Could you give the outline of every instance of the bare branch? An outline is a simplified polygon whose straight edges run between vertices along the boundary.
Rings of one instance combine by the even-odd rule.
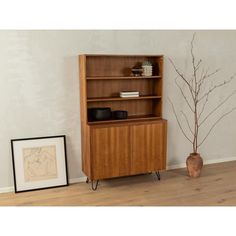
[[[191,140],[186,134],[181,125],[176,112],[173,104],[169,97],[168,96],[168,101],[169,101],[172,107],[172,109],[174,113],[176,119],[180,129],[185,137],[189,142],[193,144]]]
[[[169,58],[170,61],[172,65],[177,73],[184,81],[189,87],[190,85],[189,83],[182,73],[178,70],[173,61]]]
[[[214,86],[208,90],[208,92],[203,95],[199,100],[199,102],[211,93],[216,89],[229,83],[235,78],[235,75],[234,75],[230,77],[231,78],[227,80]]]
[[[205,68],[203,68],[201,74],[200,79],[201,77],[201,81],[203,79],[204,75],[206,72],[205,73]]]
[[[202,60],[200,59],[197,64],[196,67],[196,72],[200,67],[201,62],[202,64]]]
[[[222,105],[226,103],[226,101],[236,93],[236,90],[235,90],[228,96],[219,104],[204,118],[199,125],[199,128],[213,113],[214,115],[214,112],[218,110]]]
[[[194,32],[191,42],[191,52],[192,60],[192,64],[195,71],[195,59],[193,51],[193,45],[196,33]]]
[[[196,33],[194,33],[191,42],[190,46],[191,60],[191,68],[192,72],[189,76],[185,74],[175,66],[174,62],[170,59],[169,59],[177,74],[177,78],[175,80],[176,85],[180,91],[182,96],[193,115],[192,119],[185,114],[182,110],[181,113],[183,116],[178,115],[173,104],[169,98],[168,99],[171,105],[174,114],[181,131],[187,140],[192,144],[193,148],[193,152],[197,152],[199,146],[201,146],[214,128],[218,123],[222,119],[236,109],[236,107],[222,115],[217,120],[210,128],[200,143],[199,142],[199,131],[203,124],[222,106],[236,93],[236,89],[229,95],[204,117],[204,112],[208,103],[210,95],[218,88],[230,83],[234,78],[236,74],[228,78],[224,81],[218,82],[212,79],[221,69],[217,69],[211,72],[208,68],[204,68],[202,65],[202,59],[198,60],[195,54],[194,42]],[[177,79],[184,80],[182,85]],[[184,86],[187,85],[187,89],[185,91]],[[187,124],[183,124],[184,121]]]
[[[193,72],[194,84],[194,88],[192,85],[192,88],[194,96],[193,95],[194,99],[194,104],[196,101],[196,99],[197,95],[196,97],[197,93],[196,95],[197,85],[197,74],[196,74],[197,72],[195,64],[195,56],[193,52],[193,46],[195,45],[193,45],[196,33],[194,33],[193,36],[191,43],[191,52],[192,60]],[[193,82],[192,80],[192,84],[193,86]]]
[[[194,101],[193,90],[190,84],[184,76],[176,67],[172,60],[169,58],[170,61],[176,72],[183,80],[188,86],[188,87]]]
[[[210,74],[206,74],[204,78],[205,79],[210,77],[214,75],[220,71],[219,67],[218,69],[217,69],[211,73]]]
[[[194,136],[193,130],[192,129],[189,123],[188,119],[186,115],[182,110],[181,112],[183,115],[185,119],[189,129],[193,136]]]
[[[221,120],[226,116],[231,113],[235,110],[236,110],[236,107],[234,107],[234,108],[230,110],[230,111],[223,114],[212,126],[205,137],[198,146],[199,148],[201,146],[209,135],[213,129],[220,121]]]
[[[193,75],[189,81],[189,83],[193,91],[193,87],[194,75]]]
[[[205,107],[208,101],[209,93],[206,97],[204,104],[203,104],[201,112],[199,113],[198,120],[200,120],[201,116],[203,113],[205,109]],[[200,125],[199,126],[200,128]]]
[[[199,86],[198,84],[199,87],[202,86],[204,77],[207,72],[207,70],[206,72],[204,67],[201,72],[200,79],[199,80],[199,84],[198,82]],[[200,88],[198,88],[198,93],[199,95]]]
[[[198,86],[198,92],[197,92],[199,95],[202,86],[206,79],[214,75],[220,71],[220,69],[218,69],[213,72],[209,74],[208,75],[208,71],[207,69],[205,73],[202,73]]]
[[[176,77],[175,82],[176,84],[179,89],[187,104],[191,111],[194,112],[193,108],[191,106],[185,94],[184,94],[183,90],[177,82],[177,78]]]
[[[209,68],[206,69],[202,71],[202,75],[201,77],[202,83],[205,79],[206,77],[207,79],[207,73],[208,75]]]

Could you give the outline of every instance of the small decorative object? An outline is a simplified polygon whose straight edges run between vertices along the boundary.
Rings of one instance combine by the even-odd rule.
[[[210,126],[205,126],[209,118],[214,118],[213,114],[229,100],[232,96],[236,94],[236,88],[220,102],[214,106],[214,108],[206,113],[206,107],[213,92],[217,89],[222,88],[232,82],[236,75],[233,75],[229,78],[223,81],[212,80],[212,76],[215,76],[219,72],[219,68],[212,72],[205,70],[201,59],[197,60],[194,51],[194,43],[195,35],[194,33],[191,43],[190,53],[191,55],[192,72],[188,76],[180,71],[171,59],[169,60],[178,76],[175,80],[175,82],[190,112],[181,111],[181,119],[178,114],[172,101],[169,99],[172,109],[180,129],[184,136],[191,144],[193,151],[187,159],[186,161],[188,173],[190,177],[199,177],[203,166],[203,160],[198,152],[200,147],[206,140],[217,124],[225,117],[236,110],[236,105],[227,111],[220,114],[215,120],[210,122]],[[186,89],[183,88],[185,84]]]
[[[116,110],[112,112],[114,120],[115,119],[127,119],[128,117],[128,111],[122,110]]]
[[[140,66],[136,66],[132,68],[132,72],[134,76],[141,76],[143,72],[143,70]]]
[[[54,187],[67,186],[68,184],[67,164],[66,153],[66,138],[63,134],[62,136],[39,137],[33,138],[19,139],[15,139],[11,140],[12,156],[13,163],[14,183],[16,193],[20,192],[50,188]]]
[[[89,121],[98,121],[109,120],[111,117],[112,116],[111,109],[110,107],[97,107],[95,108],[90,108],[88,109],[88,113]]]
[[[153,68],[152,63],[149,61],[144,61],[142,65],[143,70],[143,74],[141,75],[146,76],[152,76]]]

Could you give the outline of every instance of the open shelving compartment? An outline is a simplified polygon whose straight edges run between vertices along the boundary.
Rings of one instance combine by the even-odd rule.
[[[90,125],[95,124],[110,123],[145,120],[154,120],[162,118],[162,94],[163,72],[163,56],[148,56],[132,55],[128,56],[116,55],[86,55],[86,98],[87,108],[100,107],[109,107],[113,110],[124,110],[128,111],[128,119],[118,120],[94,121],[87,122]],[[153,76],[133,76],[131,70],[135,65],[142,64],[146,60],[151,61],[153,66]],[[125,98],[119,98],[119,92],[128,90],[129,91],[139,91],[140,95],[139,97]]]

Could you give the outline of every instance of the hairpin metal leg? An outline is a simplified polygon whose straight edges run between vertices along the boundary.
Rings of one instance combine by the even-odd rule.
[[[96,183],[94,187],[94,183],[93,179],[91,182],[92,186],[92,190],[95,190],[93,191],[97,190],[97,188],[99,180],[94,181],[97,182]]]
[[[154,173],[156,174],[156,175],[159,181],[160,181],[161,177],[159,171]]]
[[[89,181],[89,178],[87,177],[86,182],[88,185]]]

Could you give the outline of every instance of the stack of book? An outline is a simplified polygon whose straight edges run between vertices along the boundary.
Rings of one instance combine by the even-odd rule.
[[[137,91],[121,91],[120,93],[120,97],[124,98],[133,97],[139,97],[139,92]]]

